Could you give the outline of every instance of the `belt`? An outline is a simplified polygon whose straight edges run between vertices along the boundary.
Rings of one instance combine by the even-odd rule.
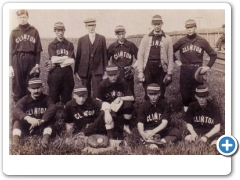
[[[201,64],[182,64],[182,66],[190,66],[199,67],[203,65]]]

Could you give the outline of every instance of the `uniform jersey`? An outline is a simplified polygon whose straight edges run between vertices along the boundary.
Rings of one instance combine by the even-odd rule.
[[[31,96],[32,95],[27,95],[25,96],[17,102],[16,106],[13,111],[13,116],[15,119],[22,120],[26,116],[30,116],[38,119],[42,119],[46,121],[48,121],[55,117],[56,111],[57,109],[51,98],[47,95],[42,93],[39,98],[38,100],[34,100]]]
[[[173,46],[174,52],[180,50],[180,58],[182,63],[185,64],[202,64],[203,60],[203,55],[204,51],[210,56],[210,60],[207,66],[212,67],[217,57],[217,55],[210,45],[207,40],[195,34],[196,35],[188,36],[188,35],[178,40]]]
[[[37,53],[42,51],[42,48],[38,31],[32,26],[28,24],[26,25],[21,25],[13,30],[12,30],[10,38],[10,67],[12,64],[12,56],[18,52],[22,52],[35,54],[36,55]],[[37,61],[36,64],[39,64],[40,59],[37,59],[38,63]]]
[[[88,97],[83,105],[79,105],[77,104],[75,99],[74,99],[70,101],[66,104],[66,113],[67,117],[65,120],[66,123],[75,123],[77,127],[81,128],[80,129],[86,125],[86,124],[91,123],[97,118],[100,112],[102,104],[102,102],[91,97]]]
[[[170,116],[170,108],[166,101],[160,98],[156,105],[153,105],[149,100],[144,102],[141,106],[138,113],[138,122],[140,122],[144,124],[144,130],[151,130],[155,128],[161,124],[163,119],[167,120],[169,126]]]
[[[73,43],[70,42],[64,38],[62,42],[61,42],[56,38],[55,37],[54,41],[49,44],[48,49],[49,58],[50,60],[52,56],[67,56],[71,58],[74,58],[75,60],[74,49]]]
[[[117,41],[111,44],[108,49],[108,59],[112,58],[113,63],[119,67],[131,66],[133,62],[133,56],[137,59],[138,48],[137,47],[134,43],[125,39],[123,44],[121,44]]]
[[[166,37],[164,32],[162,30],[162,34],[154,34],[153,31],[148,35],[153,37],[152,38],[151,46],[148,59],[151,60],[158,60],[160,61],[161,45],[162,36],[165,36]],[[160,53],[159,51],[160,48]]]
[[[210,101],[207,101],[207,106],[203,109],[202,109],[197,101],[190,104],[188,110],[186,114],[186,122],[193,125],[192,126],[197,129],[207,130],[205,131],[208,132],[217,124],[221,123],[222,121],[219,109]]]
[[[110,83],[108,78],[103,80],[99,85],[99,86],[97,94],[97,98],[105,102],[111,103],[112,102],[118,97],[130,96],[134,96],[133,95],[126,81],[123,79],[119,77],[118,77],[116,82],[114,83]]]

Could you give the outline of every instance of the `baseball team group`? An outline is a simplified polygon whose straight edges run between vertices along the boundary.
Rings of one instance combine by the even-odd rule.
[[[66,136],[71,137],[78,133],[85,137],[96,135],[107,137],[107,141],[112,142],[125,139],[126,134],[132,134],[131,120],[132,121],[133,111],[137,112],[136,122],[141,144],[152,149],[182,140],[193,142],[198,141],[215,147],[218,138],[222,135],[220,131],[222,120],[219,109],[215,103],[208,98],[209,90],[206,81],[206,73],[213,65],[218,56],[207,40],[196,34],[197,23],[192,19],[185,21],[186,35],[173,44],[172,38],[162,30],[163,20],[160,15],[153,16],[150,23],[154,29],[143,37],[139,47],[125,38],[126,30],[123,25],[117,25],[115,29],[117,40],[107,47],[105,37],[96,33],[96,20],[90,17],[84,21],[88,34],[79,38],[77,45],[77,50],[75,55],[73,43],[67,40],[64,36],[66,28],[62,22],[57,22],[53,25],[56,37],[48,46],[48,52],[49,58],[45,60],[45,68],[48,73],[47,82],[49,90],[48,95],[43,93],[43,81],[39,78],[41,73],[40,64],[42,47],[38,30],[28,23],[29,14],[27,10],[17,10],[16,14],[19,21],[19,26],[12,30],[10,37],[10,65],[9,74],[12,81],[12,92],[14,104],[12,115],[12,145],[17,146],[21,145],[21,137],[41,133],[41,145],[47,148],[57,119],[55,114],[61,109],[64,113],[64,122],[66,126]],[[171,126],[171,108],[165,96],[166,87],[172,82],[172,73],[175,62],[180,68],[180,90],[184,113],[183,120],[186,126],[186,130]],[[139,82],[141,82],[145,92],[144,101],[139,108],[134,110],[135,95],[134,91],[134,76],[135,72]],[[205,51],[211,57],[207,65],[203,65],[203,57]],[[98,147],[105,147],[106,143],[96,138]],[[174,54],[179,51],[180,59]]]

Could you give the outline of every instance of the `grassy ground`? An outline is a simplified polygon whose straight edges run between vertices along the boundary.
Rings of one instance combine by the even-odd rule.
[[[40,142],[40,136],[34,136],[23,138],[21,141],[21,146],[17,148],[10,145],[10,154],[17,155],[21,154],[22,155],[64,155],[69,154],[73,155],[78,154],[89,154],[87,153],[82,153],[81,150],[82,146],[76,144],[66,143],[64,138],[65,128],[63,121],[61,118],[62,111],[58,111],[56,117],[57,115],[57,121],[55,125],[55,132],[52,137],[50,141],[49,147],[45,149],[41,147]],[[108,151],[101,154],[121,155],[125,154],[130,155],[143,155],[148,154],[171,155],[208,155],[219,154],[215,149],[211,149],[206,144],[196,143],[186,143],[183,141],[181,141],[176,144],[167,145],[166,147],[160,148],[156,150],[151,150],[147,148],[143,147],[139,141],[139,136],[136,127],[136,118],[132,120],[133,131],[132,135],[125,135],[128,143],[128,147],[117,151],[118,150]],[[175,67],[173,74],[173,83],[168,86],[165,95],[167,100],[170,104],[172,112],[171,113],[172,126],[176,127],[180,129],[184,128],[184,124],[183,119],[184,113],[183,113],[180,93],[179,86],[179,67]],[[225,74],[217,71],[210,70],[208,73],[208,82],[212,98],[218,104],[220,108],[223,121],[225,121]],[[47,50],[47,45],[49,40],[42,41],[43,50],[41,62],[41,77],[44,82],[44,92],[48,94],[48,87],[46,82],[47,78],[47,73],[44,68],[44,62],[48,59]],[[143,101],[143,95],[144,91],[141,85],[135,80],[135,93],[136,97],[135,110],[135,117],[137,113],[136,112],[140,105]],[[221,131],[224,132],[224,122]],[[76,39],[74,42],[75,50],[76,48]],[[10,130],[11,128],[11,118],[10,120]],[[11,108],[12,110],[12,103]]]

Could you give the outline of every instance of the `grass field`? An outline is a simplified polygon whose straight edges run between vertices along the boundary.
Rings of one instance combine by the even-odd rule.
[[[183,141],[181,141],[176,144],[172,144],[165,147],[154,150],[148,149],[142,146],[139,141],[139,136],[136,127],[136,117],[132,120],[133,131],[132,135],[125,135],[128,143],[128,147],[120,150],[108,151],[101,154],[121,155],[125,154],[130,155],[143,155],[148,154],[171,155],[211,155],[220,154],[214,149],[209,148],[206,144],[196,143],[186,143]],[[89,154],[81,152],[81,147],[71,144],[66,143],[64,137],[65,130],[65,126],[61,117],[61,111],[58,111],[56,117],[57,115],[57,121],[55,125],[55,132],[52,137],[50,141],[49,147],[45,149],[41,147],[40,142],[40,136],[34,136],[23,138],[21,146],[18,148],[12,148],[10,143],[10,154],[15,155],[65,155],[69,154],[73,155],[82,154]],[[175,67],[173,73],[173,83],[168,86],[166,92],[165,96],[171,107],[171,125],[180,129],[184,128],[183,116],[183,112],[179,87],[179,67]],[[216,102],[220,108],[223,121],[225,122],[225,74],[217,71],[210,70],[208,73],[208,83],[212,99]],[[47,58],[48,60],[47,47],[51,39],[43,39],[42,42],[43,50],[41,60],[41,77],[44,82],[44,92],[48,94],[48,87],[46,82],[47,78],[47,72],[45,71],[44,64]],[[136,116],[136,112],[140,105],[143,101],[143,97],[144,91],[141,85],[135,80],[135,91],[136,99],[134,117]],[[75,51],[76,49],[77,39],[70,39],[74,43]],[[224,132],[224,122],[221,131]],[[11,118],[10,120],[10,130],[11,128]],[[108,46],[110,42],[107,42],[107,46]],[[11,133],[10,136],[11,139]]]

